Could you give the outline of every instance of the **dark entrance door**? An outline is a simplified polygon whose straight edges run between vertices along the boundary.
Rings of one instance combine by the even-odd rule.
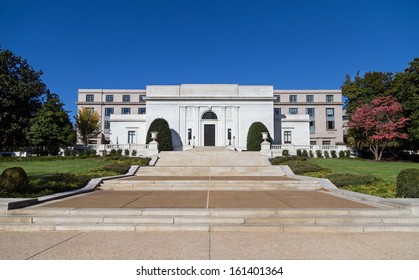
[[[215,146],[215,124],[205,124],[204,127],[204,146]]]

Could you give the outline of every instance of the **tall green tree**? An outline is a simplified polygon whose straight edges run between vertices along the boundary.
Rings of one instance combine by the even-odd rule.
[[[419,150],[419,58],[415,58],[412,62],[409,63],[409,67],[403,71],[396,74],[394,81],[394,87],[393,85],[392,95],[395,96],[400,103],[404,111],[404,115],[410,119],[405,131],[408,135],[408,139],[403,144],[406,149]]]
[[[268,137],[267,141],[272,144],[272,139],[266,126],[261,122],[253,122],[249,128],[247,136],[247,140],[246,149],[249,151],[260,151],[261,149],[261,144],[263,141],[262,136],[262,132],[268,132]]]
[[[41,106],[41,98],[46,92],[46,87],[41,79],[42,71],[36,71],[28,64],[27,60],[15,55],[11,51],[0,48],[0,138],[0,149],[14,149],[28,144],[26,136],[26,133],[29,128],[31,119]]]
[[[45,146],[49,154],[57,154],[59,147],[74,145],[77,137],[67,113],[63,108],[64,104],[60,101],[59,96],[48,92],[47,95],[46,101],[36,115],[31,120],[31,125],[29,130],[27,136],[31,143],[33,145],[41,148],[41,152]]]
[[[88,141],[92,138],[96,138],[101,132],[101,128],[100,117],[98,113],[89,108],[83,107],[78,112],[77,116],[75,117],[76,123],[77,132],[80,139],[86,147],[88,145]]]

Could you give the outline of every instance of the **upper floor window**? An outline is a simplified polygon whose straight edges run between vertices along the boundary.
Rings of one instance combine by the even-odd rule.
[[[105,108],[105,116],[107,117],[111,115],[112,114],[114,114],[114,108]]]
[[[314,102],[314,95],[306,95],[306,102],[310,103]]]
[[[297,115],[298,113],[298,108],[289,108],[289,114],[292,115]]]
[[[114,102],[114,95],[106,95],[106,102]]]
[[[326,117],[334,117],[334,108],[326,108]]]
[[[310,119],[315,117],[315,108],[306,108],[306,115],[307,113],[310,117]]]
[[[121,114],[131,114],[131,108],[122,108],[121,110]]]
[[[275,103],[279,103],[281,100],[280,95],[274,95],[275,100],[274,101]]]
[[[289,102],[295,103],[296,101],[297,103],[297,95],[290,95],[289,98]]]
[[[330,103],[334,102],[334,98],[333,95],[326,95],[326,102]]]
[[[94,102],[94,95],[90,94],[86,95],[86,102]]]
[[[140,95],[139,98],[139,102],[141,103],[145,102],[144,98],[145,96],[144,95]]]
[[[281,112],[280,108],[274,108],[274,114],[275,116],[279,116],[281,113]]]
[[[130,102],[130,95],[123,95],[122,97],[122,101],[125,102]]]
[[[146,114],[146,108],[138,108],[138,114]]]

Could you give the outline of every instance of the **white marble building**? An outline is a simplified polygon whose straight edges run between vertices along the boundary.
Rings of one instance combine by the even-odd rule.
[[[98,112],[102,117],[103,135],[98,142],[103,140],[112,144],[145,144],[147,130],[151,122],[157,118],[163,118],[167,120],[172,131],[172,137],[175,150],[181,150],[191,146],[233,146],[239,150],[245,149],[248,130],[252,123],[258,121],[264,123],[276,144],[299,145],[334,145],[343,140],[342,124],[342,109],[341,92],[337,90],[313,91],[309,90],[301,91],[275,91],[272,86],[262,86],[227,84],[183,84],[181,85],[148,85],[145,90],[120,90],[80,89],[77,103],[79,107],[88,107]],[[299,102],[305,98],[307,102]]]

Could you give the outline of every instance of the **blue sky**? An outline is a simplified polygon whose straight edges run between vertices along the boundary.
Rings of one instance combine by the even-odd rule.
[[[354,76],[356,72],[377,71],[395,72],[404,70],[414,58],[419,56],[419,1],[414,0],[374,1],[312,1],[220,0],[208,1],[198,0],[92,1],[41,1],[0,0],[0,46],[26,59],[35,69],[44,71],[42,78],[52,92],[58,93],[73,117],[76,113],[77,88],[118,88],[141,89],[150,84],[228,83],[274,85],[274,89],[339,89],[347,74]]]

